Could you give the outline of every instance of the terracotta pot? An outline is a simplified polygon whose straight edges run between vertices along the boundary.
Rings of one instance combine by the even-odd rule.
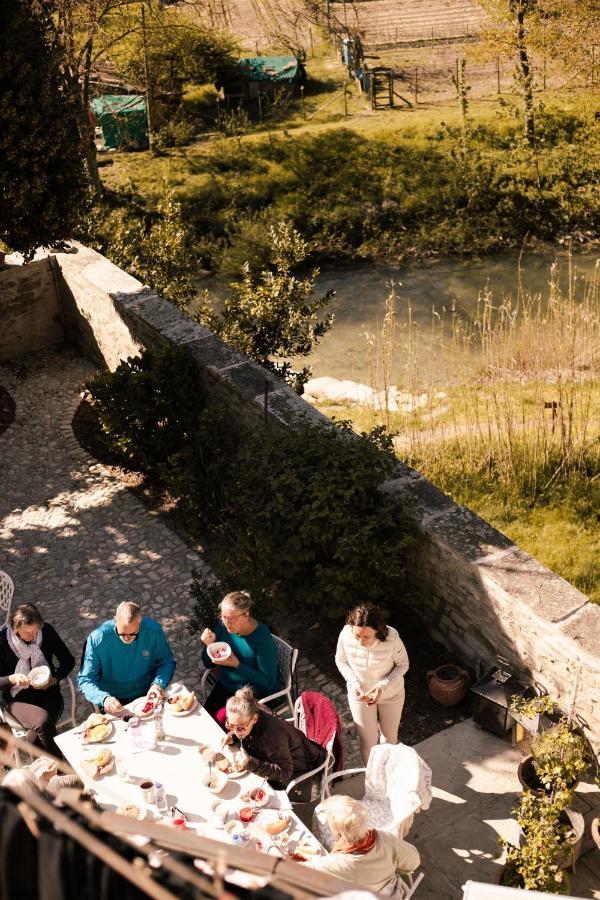
[[[448,707],[456,705],[465,697],[468,688],[469,676],[465,670],[453,664],[447,664],[428,672],[426,678],[429,692],[433,698],[443,706]]]

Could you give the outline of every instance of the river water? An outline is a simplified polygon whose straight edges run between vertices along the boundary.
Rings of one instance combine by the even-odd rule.
[[[430,330],[433,308],[440,314],[454,305],[462,318],[469,319],[476,312],[478,295],[488,287],[493,293],[494,305],[500,304],[506,296],[517,297],[519,278],[525,292],[547,296],[551,264],[556,260],[560,268],[560,285],[566,293],[568,286],[569,258],[566,248],[552,247],[521,254],[516,251],[505,252],[478,259],[445,258],[407,263],[399,266],[383,264],[355,264],[343,267],[323,266],[315,289],[320,293],[330,288],[336,289],[336,296],[328,308],[335,313],[335,322],[330,332],[324,336],[307,361],[315,377],[324,376],[371,384],[371,369],[365,333],[379,333],[385,312],[385,301],[393,281],[396,289],[396,350],[391,378],[398,378],[406,356],[408,306],[416,326],[411,333],[418,344],[431,346]],[[597,249],[574,250],[572,262],[578,293],[582,292],[593,272],[600,254]],[[215,279],[206,283],[211,295],[220,298],[226,295],[227,287]]]

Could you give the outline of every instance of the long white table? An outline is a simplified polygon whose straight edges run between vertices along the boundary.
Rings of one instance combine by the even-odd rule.
[[[161,815],[153,804],[145,804],[138,782],[147,779],[164,784],[168,809],[175,806],[185,814],[189,828],[200,835],[225,841],[231,841],[229,834],[215,821],[214,808],[217,800],[226,806],[227,821],[238,820],[239,809],[250,804],[241,799],[241,795],[262,784],[263,778],[248,772],[237,779],[229,779],[222,792],[216,795],[201,783],[207,772],[207,764],[199,752],[199,745],[212,747],[216,751],[220,751],[224,732],[199,703],[194,711],[184,716],[174,715],[168,703],[164,718],[166,740],[157,743],[155,749],[133,752],[127,724],[120,719],[109,718],[114,728],[103,743],[84,744],[81,726],[59,735],[55,740],[66,759],[81,778],[85,786],[94,790],[98,801],[104,808],[113,811],[121,805],[132,803],[146,810],[146,815],[156,821]],[[294,813],[285,791],[274,791],[266,786],[270,792],[269,803],[264,812],[259,811],[255,823],[247,827],[246,834],[250,835],[247,846],[257,846],[267,852],[277,852],[278,839],[274,839],[259,826],[269,810],[285,809],[292,821],[286,833],[289,839],[288,848],[292,851],[299,845],[309,845],[318,853],[324,852],[317,840]],[[128,763],[128,780],[118,777],[115,765],[106,776],[90,778],[82,767],[82,761],[95,755],[102,748],[110,749],[115,759],[126,758]],[[151,720],[146,720],[143,727],[151,727]]]

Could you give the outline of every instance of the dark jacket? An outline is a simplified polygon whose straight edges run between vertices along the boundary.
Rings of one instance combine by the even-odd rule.
[[[7,627],[0,629],[0,688],[2,692],[2,699],[6,704],[15,700],[21,703],[30,703],[36,706],[46,707],[46,701],[52,699],[56,701],[60,698],[60,689],[58,685],[53,686],[45,690],[39,690],[31,687],[23,688],[14,699],[10,693],[11,686],[7,677],[15,672],[18,660],[8,644]],[[46,659],[54,677],[59,681],[65,678],[74,667],[75,661],[72,655],[51,624],[46,623],[42,627],[41,651]]]
[[[261,706],[257,721],[249,735],[241,740],[241,744],[249,759],[248,768],[260,776],[265,777],[271,782],[288,783],[293,779],[312,770],[325,761],[326,750],[308,738],[292,724],[274,715],[265,707]]]

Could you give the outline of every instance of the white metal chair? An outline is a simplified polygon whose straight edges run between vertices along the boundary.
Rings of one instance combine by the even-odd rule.
[[[404,838],[410,829],[416,812],[428,808],[431,802],[431,770],[414,749],[403,744],[379,744],[372,748],[366,768],[348,769],[328,775],[325,796],[331,794],[333,783],[340,778],[364,775],[364,793],[358,797],[367,809],[372,826]],[[327,823],[321,803],[315,809],[313,820],[313,831],[323,846],[330,849],[333,844],[333,837]],[[356,794],[345,786],[341,792]]]
[[[14,592],[14,584],[10,576],[5,572],[0,570],[0,615],[4,616],[3,626],[6,626],[9,620],[11,604]]]
[[[280,638],[273,634],[273,639],[276,649],[279,674],[282,687],[279,691],[264,697],[259,698],[261,703],[271,702],[279,698],[286,697],[286,703],[271,708],[279,715],[287,711],[294,714],[294,687],[295,671],[298,654],[298,650],[292,647]],[[206,670],[202,677],[201,684],[201,695],[205,702],[208,695],[218,680],[217,667]]]
[[[320,802],[321,804],[329,793],[328,786],[331,771],[335,763],[335,758],[333,750],[336,737],[335,730],[325,746],[326,752],[325,760],[316,768],[292,780],[286,787],[286,792],[289,796],[296,787],[303,782],[314,778],[321,773],[319,790]],[[307,730],[302,697],[298,697],[294,706],[294,712],[293,721],[295,726],[300,730],[309,738],[313,740],[315,739]],[[325,698],[330,703],[329,698]]]
[[[423,872],[421,872],[415,877],[414,873],[399,875],[397,875],[396,890],[394,894],[392,895],[400,900],[408,900],[413,896],[419,885],[425,876]]]

